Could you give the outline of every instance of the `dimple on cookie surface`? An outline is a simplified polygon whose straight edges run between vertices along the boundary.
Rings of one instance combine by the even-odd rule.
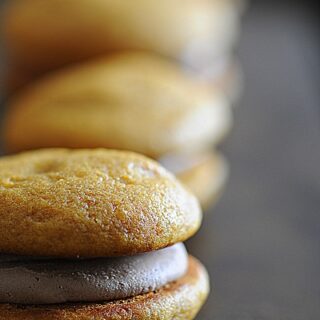
[[[46,149],[0,158],[0,252],[33,255],[71,257],[78,256],[91,257],[127,255],[154,250],[185,240],[197,230],[200,224],[201,214],[197,200],[181,186],[173,176],[155,162],[143,156],[128,152],[113,151],[104,149],[86,150]]]

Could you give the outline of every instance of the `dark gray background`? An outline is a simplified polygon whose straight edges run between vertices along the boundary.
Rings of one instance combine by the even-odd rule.
[[[313,320],[320,319],[320,162],[319,45],[316,21],[310,3],[280,2],[254,2],[246,17],[239,52],[246,74],[246,91],[240,105],[235,114],[235,125],[232,135],[223,147],[231,163],[231,179],[225,195],[217,207],[205,217],[202,229],[189,243],[189,249],[207,265],[211,276],[213,292],[198,319],[222,319],[251,320],[268,319]]]
[[[194,238],[188,241],[189,250],[203,261],[210,273],[213,289],[208,301],[197,319],[206,320],[258,320],[262,319],[283,320],[320,320],[320,161],[319,52],[318,31],[311,3],[300,3],[277,1],[254,2],[244,20],[244,26],[239,52],[246,74],[246,90],[241,104],[235,111],[235,126],[231,136],[222,148],[231,162],[231,178],[225,194],[217,207],[206,214],[202,228]]]

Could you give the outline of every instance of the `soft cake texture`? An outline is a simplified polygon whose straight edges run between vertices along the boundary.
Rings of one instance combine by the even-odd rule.
[[[157,163],[143,156],[128,152],[100,150],[79,150],[49,149],[0,158],[0,252],[30,255],[72,257],[78,256],[93,257],[128,255],[159,249],[184,240],[191,236],[199,227],[201,219],[201,212],[196,198],[183,188],[175,178]]]
[[[98,304],[63,304],[51,306],[24,306],[18,305],[0,304],[0,320],[93,320],[146,320],[189,320],[194,319],[199,310],[206,299],[209,291],[209,282],[207,274],[203,266],[193,257],[189,257],[189,266],[187,274],[176,281],[170,283],[157,291],[123,300]]]
[[[10,151],[18,151],[43,147],[89,148],[102,147],[129,150],[145,154],[154,158],[164,154],[182,149],[202,149],[218,142],[229,131],[232,121],[230,106],[222,93],[212,91],[186,75],[175,65],[156,56],[136,52],[116,55],[112,58],[107,58],[71,68],[51,75],[31,86],[10,103],[4,131],[6,147]]]
[[[215,58],[232,49],[239,30],[239,17],[237,7],[234,0],[137,0],[133,1],[121,0],[27,0],[10,0],[4,15],[4,33],[7,45],[13,64],[18,68],[31,73],[40,73],[78,61],[90,58],[113,51],[122,50],[144,50],[159,53],[168,57],[182,60],[189,64],[196,65],[204,60]]]

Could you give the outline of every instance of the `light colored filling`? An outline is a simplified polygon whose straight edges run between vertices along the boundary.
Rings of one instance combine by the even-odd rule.
[[[206,161],[208,157],[205,153],[193,154],[174,153],[161,157],[158,161],[158,162],[171,172],[176,175],[192,169]]]

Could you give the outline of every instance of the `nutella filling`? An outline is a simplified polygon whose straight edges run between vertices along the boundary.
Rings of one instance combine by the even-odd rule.
[[[170,247],[156,251],[127,257],[84,259],[68,259],[42,258],[7,255],[0,255],[0,303],[31,304],[50,304],[72,302],[83,302],[106,301],[126,298],[153,291],[183,276],[187,270],[188,264],[187,252],[183,244],[179,243]]]

